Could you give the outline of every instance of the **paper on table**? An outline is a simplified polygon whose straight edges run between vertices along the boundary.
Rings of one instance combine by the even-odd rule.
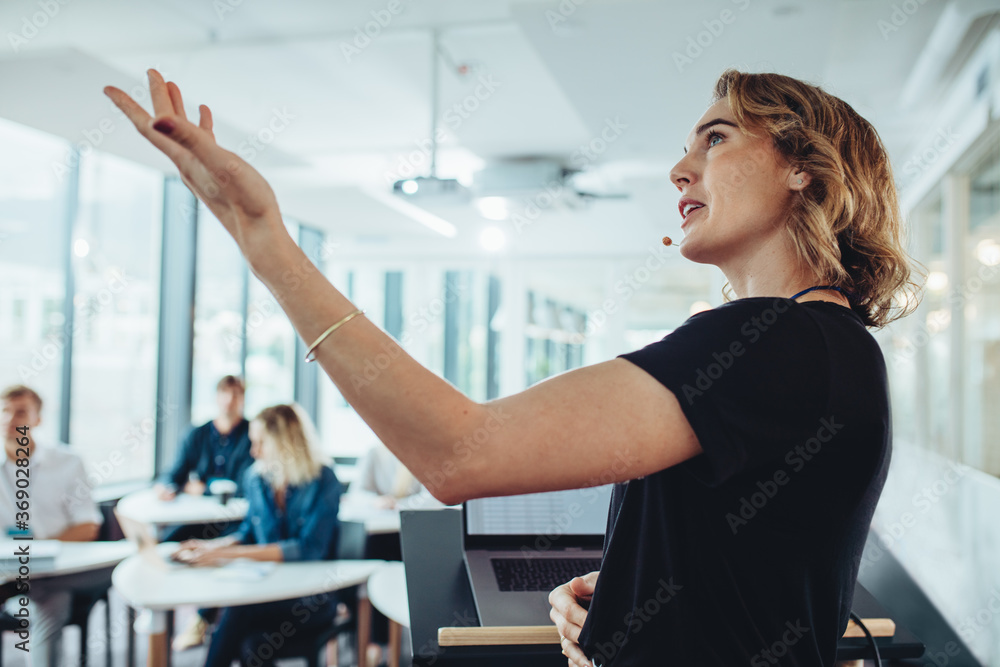
[[[275,562],[259,561],[248,559],[236,559],[216,569],[214,573],[215,577],[222,579],[237,581],[258,581],[264,578],[274,570],[277,564]]]
[[[16,540],[8,538],[0,539],[0,557],[11,557],[18,553],[18,549],[26,546],[29,548],[31,556],[37,558],[48,558],[57,556],[62,546],[62,541],[54,539],[44,539]]]

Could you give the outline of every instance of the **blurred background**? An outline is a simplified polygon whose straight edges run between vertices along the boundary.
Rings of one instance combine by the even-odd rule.
[[[420,361],[478,401],[506,395],[556,373],[609,358],[659,339],[692,314],[722,304],[724,278],[716,268],[693,264],[659,243],[664,234],[680,239],[677,193],[668,177],[692,126],[709,104],[714,81],[725,68],[778,72],[811,81],[848,102],[875,126],[890,153],[903,203],[910,252],[928,269],[924,300],[915,314],[877,332],[891,377],[895,466],[875,520],[883,546],[900,559],[980,660],[1000,665],[1000,617],[989,603],[1000,596],[1000,481],[1000,4],[995,0],[718,0],[705,2],[440,0],[308,1],[213,0],[6,0],[0,7],[0,383],[35,387],[46,401],[38,437],[68,443],[88,462],[93,482],[106,491],[149,479],[169,464],[184,430],[213,416],[217,379],[230,372],[247,378],[246,414],[294,397],[315,417],[328,456],[356,457],[376,439],[326,378],[301,362],[304,347],[274,299],[248,270],[231,239],[101,92],[108,83],[129,91],[148,108],[144,70],[153,66],[182,87],[190,116],[202,102],[213,109],[218,140],[260,170],[275,188],[289,230],[327,276]]]

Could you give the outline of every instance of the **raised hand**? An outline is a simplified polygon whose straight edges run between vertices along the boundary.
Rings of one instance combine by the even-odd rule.
[[[191,190],[215,215],[234,238],[248,260],[256,252],[266,252],[275,234],[286,234],[274,193],[265,179],[252,167],[237,155],[219,146],[214,138],[212,115],[208,106],[201,105],[198,125],[188,121],[179,87],[172,82],[165,82],[159,72],[150,68],[148,77],[155,116],[151,116],[126,93],[110,85],[103,90],[133,123],[140,133],[176,165],[183,181]]]

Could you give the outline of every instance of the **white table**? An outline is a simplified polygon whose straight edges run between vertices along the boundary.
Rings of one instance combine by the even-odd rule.
[[[115,541],[83,542],[65,542],[61,544],[52,569],[31,569],[30,578],[37,579],[61,576],[90,571],[113,566],[135,553],[136,545],[129,540]],[[0,583],[6,583],[16,580],[18,574],[16,570],[0,571]]]
[[[410,625],[408,601],[404,564],[400,562],[392,562],[382,566],[369,577],[367,585],[368,599],[371,605],[389,619],[389,655],[388,659],[390,667],[399,667],[400,661],[402,628]],[[361,640],[366,645],[368,637]]]
[[[447,507],[431,497],[417,499],[404,502],[403,506],[392,509],[381,509],[372,505],[372,496],[366,495],[355,497],[350,494],[344,494],[341,498],[338,515],[340,520],[364,523],[368,535],[399,533],[400,529],[400,509],[443,509]]]
[[[161,558],[149,551],[129,556],[115,568],[112,577],[114,587],[132,607],[154,612],[153,627],[156,631],[150,635],[149,665],[164,666],[166,659],[167,637],[160,629],[165,625],[165,611],[184,605],[215,607],[234,606],[289,599],[333,591],[366,582],[371,574],[385,562],[372,560],[290,562],[275,563],[272,570],[261,578],[252,581],[231,579],[224,576],[225,567],[192,567],[166,561],[167,555],[177,547],[177,543],[163,543],[156,548]]]
[[[205,524],[228,521],[241,521],[246,514],[249,502],[243,498],[231,498],[224,506],[217,498],[210,496],[197,496],[185,493],[178,493],[174,499],[169,501],[160,500],[155,489],[150,488],[128,494],[119,501],[115,511],[120,515],[138,522],[152,525],[158,528],[162,526],[177,525]]]
[[[400,512],[395,509],[380,509],[357,502],[352,502],[342,497],[337,517],[342,521],[364,523],[368,535],[398,533],[400,529]]]

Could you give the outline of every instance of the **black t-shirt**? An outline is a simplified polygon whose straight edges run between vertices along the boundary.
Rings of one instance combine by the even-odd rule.
[[[836,303],[764,297],[740,299],[695,315],[662,340],[622,357],[644,369],[674,393],[704,452],[676,466],[616,486],[611,501],[601,572],[579,643],[598,666],[677,665],[834,665],[837,643],[846,628],[863,545],[889,467],[891,434],[886,367],[879,347],[856,313]]]

